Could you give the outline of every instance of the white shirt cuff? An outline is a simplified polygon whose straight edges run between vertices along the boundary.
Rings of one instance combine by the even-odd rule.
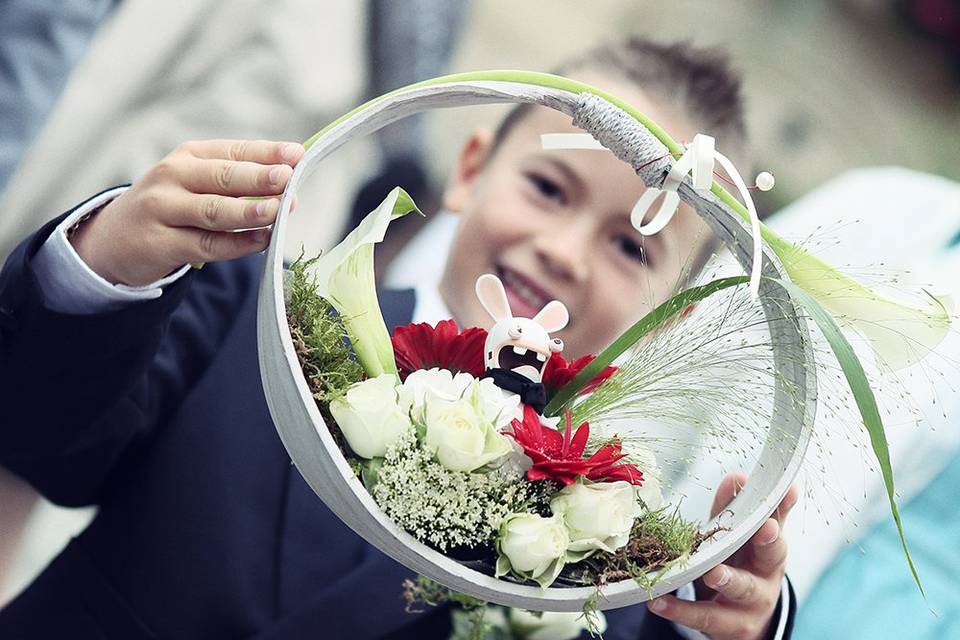
[[[61,222],[38,251],[32,262],[33,268],[48,307],[57,312],[76,314],[89,314],[114,310],[130,303],[159,298],[162,294],[163,288],[180,278],[191,268],[185,265],[171,274],[149,285],[137,287],[110,283],[91,269],[79,256],[65,234],[80,218],[89,212],[105,205],[125,191],[127,187],[120,187],[103,193],[87,201]]]
[[[773,640],[783,640],[791,606],[789,589],[786,577],[784,577],[781,586],[779,618],[776,622],[776,630]],[[674,623],[673,625],[678,634],[687,640],[710,640],[708,636],[699,631]],[[693,583],[688,583],[675,591],[676,598],[689,601],[695,601],[696,597]]]

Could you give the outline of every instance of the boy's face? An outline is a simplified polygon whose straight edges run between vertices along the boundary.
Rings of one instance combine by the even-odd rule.
[[[564,357],[570,358],[600,351],[635,321],[675,292],[681,277],[710,241],[711,233],[694,211],[684,204],[664,230],[645,239],[630,225],[630,211],[646,187],[631,168],[606,150],[543,150],[540,134],[564,132],[581,133],[565,114],[538,106],[521,118],[494,151],[490,132],[475,132],[467,143],[443,199],[446,208],[463,216],[441,281],[440,292],[454,316],[464,326],[488,326],[492,323],[474,293],[475,280],[483,273],[494,273],[502,279],[514,316],[533,317],[551,298],[564,302],[570,313],[570,323],[557,335],[565,342]],[[610,91],[630,101],[678,139],[690,140],[697,131],[682,115],[656,104],[628,86],[611,86]]]

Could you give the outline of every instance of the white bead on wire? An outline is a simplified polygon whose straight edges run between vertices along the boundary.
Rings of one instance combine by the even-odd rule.
[[[764,171],[757,175],[755,182],[757,188],[761,191],[770,191],[775,185],[775,179],[772,173]]]

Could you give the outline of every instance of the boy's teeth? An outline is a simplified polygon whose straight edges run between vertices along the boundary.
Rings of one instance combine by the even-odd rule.
[[[512,273],[508,271],[504,275],[508,285],[516,294],[527,302],[533,307],[540,308],[546,304],[536,293],[523,283],[514,277]]]
[[[546,355],[538,352],[537,355],[537,359],[542,362],[545,362],[547,359]]]
[[[517,346],[514,346],[513,349],[514,352],[519,355],[523,355],[529,350],[525,347]]]

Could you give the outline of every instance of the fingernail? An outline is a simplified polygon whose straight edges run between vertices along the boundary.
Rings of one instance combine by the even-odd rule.
[[[658,598],[650,601],[649,606],[650,609],[655,612],[661,612],[665,610],[667,606],[667,604],[662,598]]]
[[[288,162],[292,162],[297,156],[300,150],[301,145],[291,143],[283,146],[281,150],[281,157],[284,161]]]
[[[269,229],[260,229],[253,231],[252,236],[253,240],[258,243],[261,243],[265,241],[269,233]]]
[[[719,576],[716,581],[715,584],[716,587],[722,587],[728,583],[730,579],[730,571],[724,568],[719,574]]]
[[[268,202],[268,200],[260,200],[256,205],[255,209],[257,217],[261,218],[265,216],[266,211]]]
[[[282,170],[280,166],[274,166],[270,171],[268,175],[269,180],[272,185],[278,185],[280,181],[281,172]]]

